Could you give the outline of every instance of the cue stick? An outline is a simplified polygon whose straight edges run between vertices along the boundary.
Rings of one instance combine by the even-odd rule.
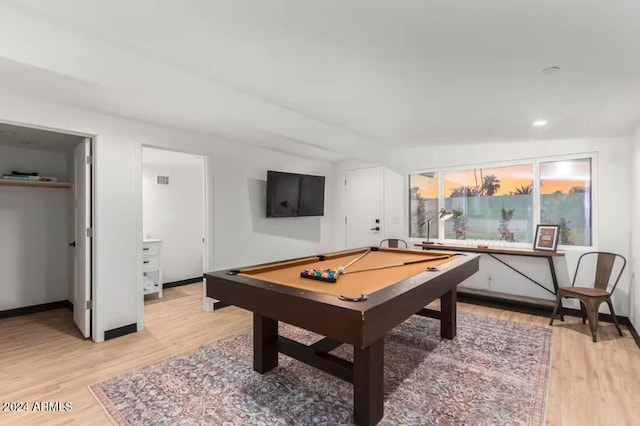
[[[373,267],[360,270],[352,271],[345,271],[344,274],[372,271],[374,270],[383,269],[402,266],[419,263],[433,261],[431,260],[447,259],[451,258],[447,254],[442,256],[434,256],[429,259],[423,259],[396,263],[378,266]]]
[[[355,259],[353,260],[343,267],[343,271],[347,269],[347,268],[363,258],[368,255],[371,251],[371,249],[368,249],[367,251]],[[341,272],[344,273],[346,272]],[[340,268],[339,269],[340,271]]]

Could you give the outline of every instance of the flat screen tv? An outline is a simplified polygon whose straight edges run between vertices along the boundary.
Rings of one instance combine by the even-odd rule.
[[[267,171],[267,202],[266,213],[267,217],[288,217],[311,216],[324,216],[324,199],[325,177],[274,171]]]

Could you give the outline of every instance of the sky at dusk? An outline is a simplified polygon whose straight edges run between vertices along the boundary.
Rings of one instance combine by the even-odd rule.
[[[467,169],[460,171],[446,171],[444,189],[445,197],[449,196],[453,188],[461,186],[481,186],[483,177],[494,175],[499,181],[500,187],[494,195],[508,195],[522,186],[532,185],[533,179],[533,164],[527,164],[502,167]],[[572,187],[587,187],[591,180],[591,159],[574,160],[546,162],[540,162],[540,172],[542,184],[541,189],[542,194],[551,194],[557,191],[567,194]],[[438,198],[438,184],[437,173],[410,174],[410,187],[418,186],[420,195],[427,198]],[[434,177],[428,177],[423,175],[429,175]]]

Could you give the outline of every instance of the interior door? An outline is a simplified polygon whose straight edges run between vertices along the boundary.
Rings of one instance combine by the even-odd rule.
[[[346,172],[346,242],[347,248],[352,248],[370,246],[378,246],[382,238],[383,233],[382,224],[382,211],[383,201],[382,197],[383,187],[382,167],[374,167],[362,169],[350,170]]]
[[[92,229],[91,218],[91,139],[86,139],[74,149],[74,234],[75,248],[74,252],[73,309],[74,321],[84,337],[89,337],[91,328],[91,312],[87,303],[91,298],[91,254],[92,240],[91,233]]]

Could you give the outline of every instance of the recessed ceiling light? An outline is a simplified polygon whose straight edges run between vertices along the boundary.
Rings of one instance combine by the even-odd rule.
[[[560,70],[561,72],[561,68],[557,66],[551,66],[543,69],[542,71],[547,74],[554,74],[559,72]]]
[[[532,123],[533,128],[534,127],[543,127],[547,125],[547,121],[545,120],[537,120]]]

